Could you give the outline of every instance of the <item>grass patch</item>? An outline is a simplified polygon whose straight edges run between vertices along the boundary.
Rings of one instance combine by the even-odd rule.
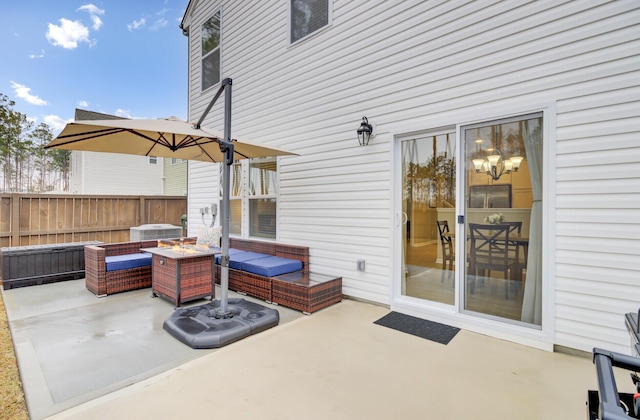
[[[0,294],[0,415],[2,419],[13,420],[28,420],[29,418],[25,399],[19,374],[15,352],[9,327],[5,307],[1,292]]]

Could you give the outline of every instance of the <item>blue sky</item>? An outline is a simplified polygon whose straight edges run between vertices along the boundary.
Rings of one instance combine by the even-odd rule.
[[[72,119],[77,108],[134,118],[187,117],[187,39],[178,28],[189,0],[107,0],[101,1],[37,0],[0,0],[0,39],[2,62],[0,66],[0,92],[16,102],[14,109],[25,114],[36,123],[47,122],[56,134]]]

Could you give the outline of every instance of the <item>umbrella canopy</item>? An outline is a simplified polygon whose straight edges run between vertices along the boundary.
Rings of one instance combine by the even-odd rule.
[[[59,135],[44,148],[117,153],[213,162],[224,162],[224,154],[221,150],[219,142],[224,139],[223,134],[203,128],[198,129],[191,123],[173,117],[165,119],[131,119],[85,120],[68,123]],[[234,150],[233,160],[288,155],[294,155],[294,153],[255,144],[250,142],[233,140]]]

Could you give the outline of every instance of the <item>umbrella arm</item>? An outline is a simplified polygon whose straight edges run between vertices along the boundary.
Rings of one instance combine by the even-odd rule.
[[[221,95],[224,90],[226,86],[232,86],[232,79],[228,78],[222,80],[221,85],[216,93],[203,113],[198,121],[195,125],[195,129],[200,129],[201,125],[211,109],[215,103]]]

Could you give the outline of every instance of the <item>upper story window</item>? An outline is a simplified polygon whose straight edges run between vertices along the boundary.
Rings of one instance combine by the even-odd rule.
[[[157,164],[157,157],[151,156],[149,156],[149,163],[152,164]]]
[[[290,12],[291,44],[301,39],[326,26],[330,23],[330,0],[290,0]]]
[[[220,82],[220,34],[221,24],[220,13],[219,11],[202,26],[202,89],[203,91]]]

